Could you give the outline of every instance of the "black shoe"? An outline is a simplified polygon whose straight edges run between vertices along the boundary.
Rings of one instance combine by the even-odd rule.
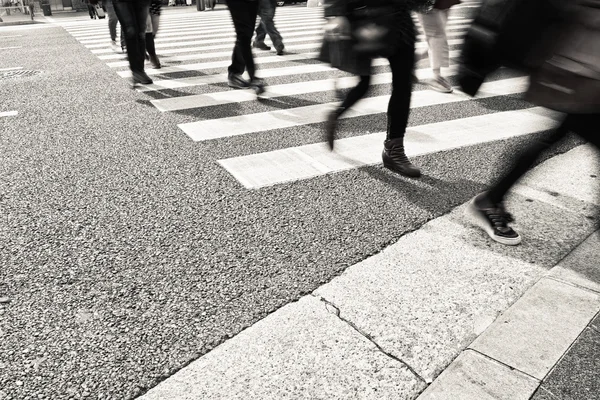
[[[383,163],[385,167],[404,176],[411,177],[420,177],[421,173],[419,169],[411,163],[405,153],[403,142],[403,138],[399,139],[387,140],[384,143],[384,149],[382,155]]]
[[[259,78],[255,78],[250,82],[250,86],[255,92],[257,96],[259,96],[265,92],[265,84],[263,80]]]
[[[153,68],[158,69],[162,68],[161,67],[160,61],[156,55],[150,55],[150,62],[153,67]]]
[[[276,55],[283,55],[284,53],[284,49],[285,47],[286,46],[282,45],[276,49]]]
[[[492,203],[486,202],[486,193],[482,193],[474,198],[468,205],[466,212],[477,226],[481,228],[494,240],[502,244],[509,245],[517,245],[521,243],[521,236],[507,224],[514,221],[511,214],[506,212],[502,203],[489,206]]]
[[[254,41],[253,43],[253,47],[256,48],[263,50],[270,50],[271,48],[271,47],[267,45],[263,42],[258,42]]]
[[[344,109],[345,108],[339,107],[334,110],[329,114],[325,124],[325,133],[327,142],[331,151],[333,151],[334,147],[334,143],[336,130],[337,126],[337,122]]]
[[[230,74],[228,78],[228,86],[232,88],[241,89],[247,88],[250,87],[250,82],[249,82],[243,78],[241,74]]]
[[[151,78],[144,72],[143,71],[141,72],[132,72],[132,77],[134,85],[137,84],[152,84],[153,82]]]

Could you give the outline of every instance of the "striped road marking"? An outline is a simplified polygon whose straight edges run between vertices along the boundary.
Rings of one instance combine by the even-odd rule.
[[[18,111],[8,111],[6,112],[0,112],[0,117],[7,117],[14,116],[18,115]]]
[[[268,130],[288,128],[303,125],[324,122],[330,109],[337,106],[337,102],[322,104],[251,114],[180,124],[179,126],[193,141],[202,141],[267,131]],[[470,100],[470,96],[459,92],[452,95],[427,90],[412,93],[411,108],[430,106]],[[526,78],[513,78],[492,82],[482,87],[479,94],[481,98],[514,94],[523,92],[526,88],[527,82]],[[349,118],[385,112],[389,101],[390,95],[385,95],[362,99],[344,114],[341,118]]]
[[[217,162],[222,166],[239,182],[247,189],[254,189],[311,178],[328,174],[381,163],[382,144],[385,138],[384,132],[336,140],[336,152],[330,152],[324,143],[318,143],[257,154],[220,160]],[[538,107],[525,110],[509,111],[418,126],[409,128],[405,140],[406,152],[409,157],[433,153],[530,134],[555,127],[558,119],[557,113]]]

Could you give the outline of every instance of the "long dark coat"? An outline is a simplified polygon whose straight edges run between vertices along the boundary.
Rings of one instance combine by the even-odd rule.
[[[410,11],[426,11],[433,6],[434,0],[325,0],[325,17],[343,16],[349,18],[351,32],[354,32],[362,21],[358,10],[368,9],[390,9],[390,17],[385,19],[386,28],[390,31],[383,47],[386,51],[378,56],[391,57],[402,44],[414,45],[416,37],[414,25]],[[370,75],[371,58],[359,55],[352,47],[356,44],[355,40],[343,43],[333,43],[325,40],[319,56],[319,60],[330,63],[334,61],[332,65],[344,71],[359,75]],[[337,55],[332,58],[332,54]]]

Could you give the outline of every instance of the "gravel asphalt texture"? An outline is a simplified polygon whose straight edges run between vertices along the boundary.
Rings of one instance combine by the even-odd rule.
[[[0,79],[0,111],[18,110],[18,117],[0,118],[0,296],[10,301],[0,305],[0,399],[131,399],[275,310],[326,283],[352,265],[381,250],[398,239],[467,200],[486,187],[505,167],[503,153],[517,151],[536,135],[414,158],[425,174],[419,181],[398,177],[378,165],[254,191],[244,189],[216,163],[217,159],[322,141],[321,124],[195,143],[176,127],[178,123],[277,109],[280,103],[247,103],[174,113],[161,113],[148,103],[152,96],[131,90],[129,84],[59,26],[36,27],[31,29],[1,29],[0,35],[23,35],[10,41],[24,48],[0,52],[0,68],[19,67],[41,73],[30,77]],[[419,109],[412,112],[410,126],[530,106],[515,95]],[[342,121],[341,138],[384,129],[385,114]],[[326,92],[279,100],[291,106],[331,101],[331,94]],[[572,137],[552,154],[564,152],[581,142]],[[222,91],[225,87],[210,85],[194,91]],[[389,84],[374,89],[370,95],[387,93]],[[535,249],[541,261],[547,257],[545,249]]]

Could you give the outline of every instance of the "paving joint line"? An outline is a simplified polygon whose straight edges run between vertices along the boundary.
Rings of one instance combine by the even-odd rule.
[[[476,353],[482,356],[487,359],[499,364],[511,370],[512,371],[516,371],[540,383],[537,385],[539,386],[543,380],[541,380],[523,371],[522,371],[515,367],[509,365],[490,356],[475,349],[467,347],[464,351],[471,351]],[[478,336],[478,337],[484,334],[482,332],[482,334]],[[458,358],[457,356],[455,359]]]
[[[351,321],[341,316],[341,311],[339,307],[334,304],[323,297],[322,296],[318,297],[311,294],[311,296],[316,297],[322,302],[325,303],[326,309],[331,312],[327,306],[331,307],[336,311],[332,312],[341,320],[347,324],[351,327],[357,332],[371,342],[382,353],[388,357],[400,363],[406,367],[414,376],[423,382],[427,385],[431,383],[424,378],[409,364],[405,361],[397,357],[383,349],[369,334],[365,332],[361,329],[355,324]]]

